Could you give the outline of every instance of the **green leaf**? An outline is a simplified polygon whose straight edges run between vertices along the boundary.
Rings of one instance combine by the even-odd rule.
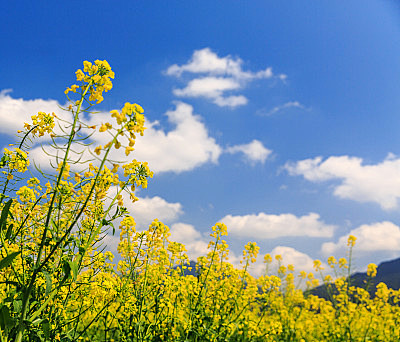
[[[5,227],[7,216],[8,216],[10,207],[12,203],[12,199],[10,199],[4,206],[4,207],[1,213],[0,222],[0,230],[3,230],[4,225]]]
[[[5,236],[6,240],[9,240],[12,232],[13,224],[10,224],[7,231]]]
[[[18,252],[14,252],[8,255],[0,261],[0,270],[4,268],[9,266],[12,262],[21,252],[19,250]]]
[[[63,265],[64,275],[63,279],[61,281],[60,285],[61,285],[69,278],[71,271],[71,267],[69,263],[69,262],[64,261]]]
[[[20,313],[22,308],[22,300],[14,300],[13,302],[14,310],[17,312],[15,313]]]
[[[42,271],[43,275],[44,274],[46,282],[46,286],[45,293],[46,296],[51,292],[52,282],[51,276],[47,271],[43,270]]]
[[[44,319],[42,323],[41,322],[43,332],[46,338],[49,339],[50,335],[50,326],[49,322],[46,317],[46,319]]]
[[[104,226],[111,226],[113,230],[113,236],[115,233],[115,228],[112,222],[113,218],[114,219],[113,217],[111,221],[110,219],[109,221],[105,219],[102,219],[102,223],[100,223]]]
[[[13,321],[11,317],[9,312],[9,308],[5,305],[3,305],[0,310],[0,327],[4,330],[7,328],[11,328],[13,324],[12,325]]]
[[[74,261],[70,261],[69,264],[72,271],[73,276],[73,280],[77,280],[76,279],[78,275],[78,264],[76,260]]]

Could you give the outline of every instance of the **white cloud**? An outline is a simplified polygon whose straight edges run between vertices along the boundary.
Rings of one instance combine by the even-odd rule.
[[[175,126],[169,133],[158,127],[158,122],[147,121],[145,125],[147,129],[143,137],[139,136],[136,142],[135,151],[129,156],[130,160],[134,158],[148,162],[152,170],[158,173],[171,171],[176,172],[189,171],[206,163],[217,163],[222,149],[208,133],[207,129],[200,116],[193,113],[193,107],[182,102],[176,102],[176,108],[167,112],[168,121]],[[15,99],[10,96],[6,90],[0,93],[0,119],[3,123],[0,127],[0,133],[14,135],[16,131],[23,128],[24,122],[31,122],[30,117],[41,111],[48,113],[55,112],[57,116],[71,123],[72,119],[70,112],[61,110],[58,101],[38,99],[33,100]],[[30,158],[36,162],[43,170],[51,170],[50,162],[51,158],[43,152],[42,148],[36,144],[44,143],[44,149],[55,156],[56,152],[46,143],[50,138],[46,136],[33,141],[35,145],[30,152]],[[89,125],[97,125],[107,122],[114,123],[108,112],[99,112],[99,113],[82,116],[81,120]],[[100,133],[98,131],[93,134],[88,142],[92,142],[94,147],[108,143],[112,139],[108,133]],[[113,151],[111,158],[117,161],[128,161],[123,148]],[[82,161],[93,159],[92,155],[87,150],[82,157]],[[82,146],[76,144],[71,148],[79,153],[85,150]],[[56,125],[55,132],[59,131]],[[74,171],[79,170],[75,166]]]
[[[304,271],[308,273],[310,272],[314,272],[314,266],[313,268],[314,261],[311,257],[306,254],[299,251],[291,247],[281,246],[277,246],[270,253],[274,260],[277,255],[280,255],[282,258],[282,264],[286,266],[292,264],[295,268],[296,272]],[[324,267],[326,264],[320,264]]]
[[[297,279],[301,271],[316,273],[313,266],[314,260],[310,256],[291,247],[281,246],[277,246],[271,251],[269,253],[273,259],[272,263],[268,267],[268,275],[278,275],[278,263],[275,258],[279,254],[282,258],[281,265],[287,266],[290,264],[295,267],[294,274]],[[264,262],[264,257],[265,253],[260,252],[255,263],[249,265],[249,272],[252,276],[257,278],[266,274],[267,266]],[[229,257],[229,261],[236,267],[240,269],[244,267],[240,263],[241,257],[233,255]],[[295,285],[302,289],[305,289],[306,285],[305,280],[300,285],[300,280],[295,279]],[[321,263],[322,267],[328,269],[325,263]]]
[[[258,215],[252,215],[236,216],[228,215],[219,220],[227,225],[229,234],[237,236],[261,239],[270,239],[287,236],[298,236],[321,237],[332,237],[335,226],[326,224],[320,220],[320,216],[314,212],[300,217],[290,214],[271,215],[263,213],[259,213]]]
[[[226,92],[238,90],[244,88],[248,82],[257,79],[266,79],[274,77],[284,80],[287,75],[274,75],[271,67],[256,72],[244,71],[242,67],[243,61],[239,58],[234,58],[229,55],[225,57],[220,57],[208,48],[195,51],[188,63],[180,66],[176,64],[169,67],[166,72],[167,75],[180,77],[185,72],[195,74],[206,75],[193,79],[188,82],[187,86],[182,89],[174,89],[173,92],[176,96],[189,97],[204,97],[221,107],[226,106],[233,108],[247,103],[248,101],[246,97],[242,95],[226,95]]]
[[[247,98],[241,95],[237,96],[232,96],[222,97],[223,93],[229,90],[234,90],[240,88],[240,84],[235,80],[230,78],[205,77],[203,78],[195,79],[190,81],[187,86],[183,89],[174,89],[173,91],[174,95],[182,97],[203,97],[207,98],[211,100],[216,104],[220,106],[226,106],[235,107],[239,105],[243,105],[247,103]]]
[[[135,192],[135,194],[139,200],[135,202],[132,202],[128,193],[124,191],[121,193],[124,205],[123,205],[134,219],[136,223],[137,230],[146,230],[152,222],[156,219],[166,224],[169,224],[176,221],[183,213],[183,208],[181,203],[177,202],[170,202],[158,196],[150,197],[140,197],[140,189]],[[108,208],[111,203],[111,199],[109,198],[114,198],[117,192],[117,186],[111,186],[107,196],[111,197],[107,198],[103,207]],[[115,227],[119,226],[121,220],[117,220]]]
[[[339,252],[343,252],[348,249],[347,242],[349,235],[354,235],[357,239],[354,247],[358,254],[359,252],[366,254],[379,251],[390,252],[394,252],[398,253],[400,249],[400,227],[388,221],[384,221],[382,222],[375,223],[368,225],[369,224],[362,225],[357,228],[352,230],[347,234],[339,238],[337,243],[331,242],[324,243],[321,248],[322,253],[325,255],[332,255]]]
[[[146,121],[146,128],[144,136],[138,136],[134,152],[128,157],[148,162],[151,170],[157,173],[190,171],[206,163],[217,163],[223,150],[208,133],[207,128],[203,122],[201,116],[194,113],[191,105],[181,102],[175,102],[175,108],[165,112],[169,122],[175,127],[167,133],[162,129],[157,121]],[[60,109],[61,105],[57,101],[37,99],[33,100],[15,99],[10,96],[7,91],[2,91],[0,97],[0,118],[4,123],[0,128],[1,133],[14,135],[17,130],[23,128],[24,122],[30,122],[30,116],[40,111],[44,111],[48,113],[55,112],[57,116],[69,122],[73,121],[71,113]],[[271,152],[263,146],[261,142],[254,139],[251,143],[228,148],[225,152],[231,153],[242,152],[251,163],[264,162]],[[30,158],[41,168],[48,171],[52,169],[50,162],[56,165],[56,161],[44,153],[39,143],[43,144],[45,151],[53,155],[58,153],[46,143],[50,138],[46,136],[33,141],[34,145],[30,152]],[[108,112],[97,112],[99,113],[82,115],[81,121],[89,125],[100,125],[106,122],[114,123]],[[84,152],[81,161],[89,161],[98,164],[93,155],[81,145],[73,144],[71,152],[71,156],[78,159],[78,153]],[[111,136],[107,133],[100,133],[96,131],[88,141],[93,143],[91,149],[99,145],[103,146],[111,140]],[[111,158],[115,161],[123,162],[128,160],[123,148],[113,151]],[[81,165],[72,166],[72,171],[80,171]],[[57,124],[54,131],[60,133]],[[93,133],[91,129],[84,133]],[[12,117],[9,113],[13,113]]]
[[[139,201],[131,204],[127,195],[124,203],[128,208],[131,214],[134,218],[138,228],[141,229],[146,229],[156,217],[160,221],[167,224],[174,221],[183,213],[182,206],[179,202],[175,203],[171,203],[162,198],[158,196],[152,197],[147,197],[143,198],[139,197]]]
[[[276,106],[271,109],[268,111],[259,111],[258,114],[262,116],[271,116],[281,111],[283,111],[290,108],[294,108],[305,109],[304,105],[297,101],[290,101],[280,105]]]
[[[200,256],[205,256],[209,252],[208,248],[208,241],[204,238],[200,232],[195,229],[195,227],[189,224],[181,223],[176,223],[171,226],[170,231],[171,235],[169,239],[172,241],[177,242],[184,244],[187,250],[187,254],[190,260],[196,260]]]
[[[212,99],[216,98],[221,97],[222,93],[228,90],[234,90],[240,88],[240,84],[232,78],[214,77],[205,77],[191,80],[184,89],[174,89],[173,91],[174,95],[178,96],[187,97],[204,97]]]
[[[67,112],[60,109],[61,105],[55,100],[47,100],[41,99],[25,100],[21,98],[14,98],[10,96],[11,90],[8,89],[0,91],[0,119],[1,123],[0,128],[0,133],[11,135],[15,135],[18,130],[22,130],[25,122],[27,123],[31,123],[31,116],[36,115],[40,112],[52,113],[55,112],[58,117],[65,119],[71,118],[71,115]]]
[[[243,153],[245,157],[249,162],[254,164],[258,162],[264,163],[265,161],[272,152],[272,151],[264,147],[264,146],[261,142],[257,140],[253,140],[253,141],[247,144],[237,145],[227,148],[227,152],[232,154],[235,153]]]
[[[193,113],[193,107],[181,102],[177,102],[175,110],[171,110],[166,113],[168,117],[169,122],[175,125],[176,128],[167,133],[160,129],[156,129],[155,126],[150,126],[145,132],[143,137],[138,138],[135,148],[135,158],[142,160],[148,161],[150,168],[156,172],[165,172],[170,171],[177,172],[188,171],[209,162],[216,163],[222,151],[221,147],[215,142],[215,139],[209,136],[206,127],[202,122],[200,116]]]
[[[321,157],[299,161],[295,163],[288,163],[284,166],[288,171],[290,175],[301,175],[308,180],[314,182],[333,180],[339,180],[341,184],[334,186],[334,195],[340,198],[350,199],[360,202],[371,202],[378,203],[384,210],[394,209],[398,207],[398,200],[400,197],[400,158],[396,158],[391,154],[381,163],[369,165],[363,165],[363,159],[359,158],[346,156],[330,157],[323,162]]]
[[[245,96],[241,95],[236,96],[232,95],[233,96],[227,96],[225,97],[219,96],[214,99],[214,103],[221,107],[227,106],[233,108],[238,106],[247,104],[248,100]]]

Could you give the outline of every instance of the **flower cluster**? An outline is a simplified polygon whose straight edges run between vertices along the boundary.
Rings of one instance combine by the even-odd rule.
[[[7,165],[10,171],[15,170],[19,172],[23,172],[27,171],[30,162],[27,155],[28,152],[23,151],[19,148],[15,148],[14,151],[11,151],[6,148],[4,150],[4,155],[1,160],[0,165],[1,168],[3,168]]]
[[[103,92],[107,92],[112,89],[113,84],[110,79],[114,79],[114,73],[106,60],[96,60],[93,65],[91,62],[85,61],[83,62],[84,66],[83,72],[80,68],[76,72],[76,80],[82,82],[81,86],[76,85],[72,85],[71,87],[66,89],[65,94],[67,94],[71,91],[76,92],[80,87],[83,93],[88,89],[90,94],[89,101],[96,101],[97,104],[104,100],[103,96]]]
[[[55,113],[49,114],[48,114],[44,112],[39,112],[37,113],[39,114],[31,116],[33,128],[30,124],[26,123],[24,125],[26,130],[28,130],[28,131],[32,129],[31,133],[35,136],[38,134],[39,137],[43,136],[46,133],[52,133],[52,131],[55,125],[55,121],[54,120],[56,116]]]

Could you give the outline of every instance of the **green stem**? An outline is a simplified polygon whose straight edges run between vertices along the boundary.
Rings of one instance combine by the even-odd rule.
[[[65,166],[68,159],[68,155],[74,138],[75,129],[82,104],[84,98],[90,86],[93,81],[91,80],[82,94],[81,99],[78,105],[72,126],[62,166],[58,176],[55,188],[50,204],[47,215],[44,229],[34,269],[30,282],[27,289],[24,293],[22,303],[22,307],[21,314],[18,325],[17,332],[16,342],[22,342],[23,332],[25,328],[23,322],[26,318],[27,310],[31,294],[37,275],[48,260],[47,258],[41,265],[41,254],[42,254],[53,208],[54,203],[58,192],[58,187],[60,183]]]

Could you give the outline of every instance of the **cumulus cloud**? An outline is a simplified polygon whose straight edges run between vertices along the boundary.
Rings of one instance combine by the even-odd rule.
[[[237,153],[243,153],[245,157],[250,163],[254,164],[258,162],[264,163],[268,157],[272,152],[272,151],[264,147],[264,146],[261,142],[257,140],[253,140],[253,141],[247,144],[237,145],[227,148],[227,152],[232,154]]]
[[[327,242],[322,245],[321,250],[324,255],[332,255],[340,252],[344,252],[347,248],[347,241],[350,234],[357,238],[355,248],[358,254],[359,253],[365,254],[379,251],[390,252],[394,252],[398,253],[400,249],[400,227],[388,221],[384,221],[382,222],[374,223],[369,225],[367,224],[362,225],[357,228],[352,230],[347,234],[340,237],[336,243],[332,242]]]
[[[232,78],[214,77],[205,77],[191,80],[188,84],[184,89],[174,89],[173,91],[174,95],[179,96],[202,97],[213,99],[220,97],[225,91],[230,90],[234,90],[240,88],[240,84]]]
[[[302,271],[315,273],[313,265],[314,260],[310,256],[291,247],[283,246],[278,246],[268,253],[273,257],[272,263],[268,267],[268,275],[277,275],[278,271],[279,265],[275,258],[279,254],[282,258],[281,265],[288,266],[289,264],[293,265],[295,269],[294,273],[296,278],[300,273]],[[267,266],[264,262],[264,256],[266,253],[260,251],[256,262],[250,265],[248,270],[251,275],[255,277],[259,277],[265,275],[267,270]],[[243,267],[240,263],[241,258],[233,254],[233,255],[229,257],[229,262],[239,269]],[[300,284],[300,288],[304,289],[306,285],[304,281]],[[327,264],[321,262],[321,266],[328,270]],[[296,281],[296,286],[298,285]]]
[[[166,224],[174,221],[183,213],[182,206],[179,202],[175,203],[171,203],[162,198],[158,196],[153,197],[147,197],[143,198],[139,197],[139,201],[129,205],[128,207],[131,214],[134,218],[137,226],[144,229],[148,227],[153,220],[156,219]],[[123,203],[130,203],[128,197]]]
[[[227,225],[229,233],[236,236],[264,239],[270,239],[287,236],[298,236],[321,237],[332,237],[335,226],[326,224],[320,220],[320,216],[314,212],[300,217],[290,214],[271,215],[271,214],[260,213],[257,215],[251,214],[253,215],[236,216],[228,215],[219,220]]]
[[[31,123],[31,115],[37,115],[37,112],[56,113],[58,117],[69,120],[71,117],[70,113],[62,110],[60,104],[55,100],[49,100],[39,99],[27,100],[20,98],[14,98],[10,95],[13,90],[7,89],[4,90],[0,91],[0,119],[1,123],[0,128],[0,133],[11,135],[16,134],[17,130],[21,130],[24,126],[24,123]]]
[[[236,91],[242,89],[251,81],[255,79],[268,79],[274,77],[283,80],[287,77],[283,74],[275,75],[270,67],[256,72],[242,70],[243,61],[239,58],[235,58],[229,55],[224,57],[220,57],[208,47],[194,52],[188,63],[181,65],[174,64],[167,69],[166,74],[172,76],[180,77],[183,73],[187,73],[199,75],[199,77],[190,80],[184,89],[174,89],[173,92],[176,96],[185,97],[203,97],[222,107],[227,106],[233,108],[241,105],[245,105],[248,101],[246,97],[242,95],[226,95],[227,92]]]
[[[319,157],[304,160],[293,163],[288,163],[284,166],[290,175],[301,175],[306,179],[312,182],[319,182],[331,180],[339,180],[340,184],[334,186],[334,195],[340,198],[349,199],[360,202],[373,202],[378,204],[385,210],[394,209],[398,207],[398,200],[400,196],[400,158],[396,158],[391,154],[382,162],[377,164],[363,165],[363,159],[359,158],[346,156],[330,157],[324,161]]]
[[[189,224],[183,223],[176,223],[171,225],[170,232],[171,233],[170,240],[184,244],[187,250],[187,253],[190,260],[197,260],[198,257],[206,255],[209,251],[208,250],[208,242],[199,231],[196,230],[194,226]]]
[[[177,102],[175,108],[166,113],[169,123],[175,127],[167,132],[160,128],[158,122],[147,121],[145,135],[137,139],[134,153],[128,158],[134,158],[148,162],[152,170],[158,173],[171,171],[176,172],[189,171],[206,163],[217,163],[222,149],[208,133],[207,129],[200,116],[193,113],[193,107],[182,102]],[[0,119],[3,123],[0,127],[0,133],[14,135],[16,131],[22,128],[25,122],[30,122],[30,116],[42,111],[49,113],[55,112],[58,117],[71,122],[72,118],[70,112],[61,110],[58,101],[38,99],[32,100],[16,99],[11,97],[8,91],[2,91],[0,95]],[[44,153],[41,147],[37,145],[31,149],[30,156],[43,170],[51,170],[50,161],[53,161],[53,165],[57,164],[55,160]],[[110,122],[110,114],[106,112],[100,112],[93,115],[83,116],[81,120],[89,125],[99,125],[106,122]],[[95,146],[104,145],[110,141],[111,137],[108,133],[94,132],[89,141]],[[81,145],[75,144],[72,148],[72,155],[78,158],[78,153],[83,152],[82,161],[93,160],[93,156]],[[111,158],[116,161],[128,161],[123,149],[113,151]],[[55,156],[57,152],[48,145],[44,144],[45,151]],[[44,140],[35,140],[34,144],[46,142],[49,138],[44,136]],[[56,125],[55,131],[61,131]]]
[[[202,121],[200,116],[193,113],[193,107],[183,102],[178,102],[175,109],[167,112],[166,114],[170,123],[176,127],[167,133],[160,129],[157,129],[155,125],[149,127],[145,132],[143,137],[138,138],[135,148],[136,158],[148,161],[150,168],[156,172],[163,172],[170,171],[177,172],[188,171],[200,166],[208,162],[217,163],[219,157],[222,152],[222,148],[216,143],[214,138],[210,137],[206,127]]]
[[[135,193],[139,201],[134,202],[133,203],[128,192],[123,191],[121,194],[125,208],[127,209],[129,213],[134,219],[136,223],[137,230],[146,230],[155,218],[166,224],[174,223],[183,213],[183,207],[181,203],[177,202],[169,202],[165,199],[158,196],[150,197],[141,197],[139,188]],[[117,193],[117,186],[111,186],[108,195],[109,195],[104,204],[107,208],[111,203],[111,198],[114,198]],[[121,220],[115,222],[117,227]]]
[[[134,153],[128,157],[149,162],[151,170],[157,173],[168,172],[180,172],[189,171],[207,163],[217,163],[220,156],[223,152],[232,153],[242,152],[251,163],[264,162],[271,152],[258,141],[254,140],[248,144],[234,146],[224,150],[209,133],[200,115],[195,114],[191,105],[181,102],[175,102],[175,108],[165,112],[169,122],[174,127],[169,131],[165,131],[157,121],[146,121],[146,130],[144,136],[138,136]],[[59,118],[71,122],[72,118],[71,113],[61,109],[62,106],[57,101],[40,99],[28,100],[12,98],[8,91],[1,91],[0,96],[0,119],[4,123],[0,128],[0,133],[14,135],[17,130],[23,127],[24,122],[30,122],[30,116],[42,111],[49,113],[55,112]],[[30,158],[41,168],[48,171],[52,169],[50,162],[54,165],[58,164],[56,160],[45,153],[39,143],[43,143],[44,150],[54,156],[57,152],[45,143],[49,141],[49,136],[45,136],[38,140],[34,140],[30,154]],[[95,114],[83,115],[80,120],[89,125],[100,125],[110,121],[110,113],[100,111]],[[96,157],[81,145],[76,144],[72,146],[71,155],[73,160],[81,156],[81,161],[90,161],[97,164]],[[100,133],[96,130],[88,142],[93,143],[93,148],[99,145],[103,146],[109,142],[112,137],[107,133]],[[124,162],[128,160],[122,148],[113,152],[110,158],[115,161]],[[82,165],[72,166],[72,171],[79,171]],[[60,127],[56,125],[55,132],[61,133]],[[93,133],[92,130],[82,130],[83,133]]]
[[[295,271],[299,272],[301,271],[310,272],[314,272],[314,268],[313,265],[314,261],[311,257],[306,254],[299,251],[291,247],[283,246],[277,246],[270,253],[274,260],[277,255],[280,255],[282,258],[282,264],[287,266],[287,265],[291,264],[295,267]],[[321,264],[323,268],[326,264]]]

